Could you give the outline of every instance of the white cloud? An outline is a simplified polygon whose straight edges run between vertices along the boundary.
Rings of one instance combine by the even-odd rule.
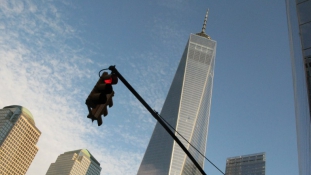
[[[23,1],[17,0],[12,0],[8,1],[6,0],[1,0],[0,2],[0,6],[1,10],[5,13],[3,14],[8,16],[14,14],[20,14],[24,9],[24,5]]]
[[[100,47],[86,41],[79,35],[84,32],[68,24],[64,13],[75,4],[61,1],[66,8],[61,10],[50,1],[41,2],[29,0],[25,1],[19,0],[12,1],[6,0],[0,0],[0,83],[4,85],[0,87],[0,103],[0,107],[16,104],[26,107],[33,113],[36,125],[42,133],[38,143],[39,151],[26,174],[45,174],[50,164],[56,161],[57,156],[67,151],[85,148],[89,150],[100,163],[103,169],[102,174],[135,174],[149,140],[155,121],[145,108],[121,85],[116,87],[115,102],[115,107],[109,110],[115,117],[105,118],[103,126],[97,127],[95,121],[93,125],[86,117],[85,98],[93,86],[96,78],[90,75],[97,75],[97,70],[110,66],[105,63],[99,63],[92,57],[101,55],[104,59],[111,56],[96,53]],[[144,99],[156,110],[160,112],[166,95],[181,55],[180,46],[184,47],[185,42],[182,38],[183,32],[171,19],[155,16],[152,22],[152,39],[162,44],[161,48],[154,46],[153,51],[139,51],[130,55],[116,54],[115,59],[122,73]],[[163,49],[170,49],[171,55],[162,55]],[[86,50],[85,45],[92,44],[95,50]],[[172,62],[171,56],[178,58]],[[121,161],[123,166],[119,166]]]
[[[50,164],[55,161],[58,155],[64,152],[83,148],[87,148],[99,160],[106,174],[135,174],[133,167],[137,166],[142,156],[140,151],[126,151],[117,149],[112,152],[109,148],[103,148],[101,144],[97,139],[103,140],[112,135],[110,131],[95,127],[90,123],[85,122],[86,118],[84,101],[86,96],[84,87],[78,82],[85,82],[90,76],[90,66],[95,65],[86,52],[69,46],[63,41],[73,39],[82,40],[75,34],[76,30],[64,21],[61,14],[56,7],[48,2],[44,2],[44,4],[36,3],[29,0],[25,2],[20,0],[8,1],[0,0],[0,20],[3,21],[0,25],[0,84],[0,107],[16,104],[21,105],[29,109],[34,116],[36,125],[42,133],[38,143],[39,151],[26,174],[45,174]],[[129,138],[129,135],[120,133],[121,137]],[[133,136],[128,139],[135,139],[139,142],[141,140]],[[124,162],[124,166],[116,168],[121,162]]]

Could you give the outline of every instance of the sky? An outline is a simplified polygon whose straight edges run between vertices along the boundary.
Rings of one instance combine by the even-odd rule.
[[[241,1],[180,0],[136,1],[107,1],[93,0],[89,1],[51,0],[0,0],[0,108],[11,105],[21,105],[30,110],[33,115],[37,127],[42,133],[37,144],[39,150],[26,175],[38,175],[46,173],[51,163],[56,161],[57,156],[65,152],[84,148],[89,150],[100,163],[102,168],[101,175],[131,175],[136,174],[152,133],[156,121],[120,81],[115,87],[114,106],[108,109],[108,115],[103,120],[103,125],[99,127],[88,118],[85,100],[97,81],[99,70],[115,65],[118,70],[147,102],[154,109],[160,112],[190,33],[200,33],[207,8],[209,12],[206,31],[217,44],[211,112],[206,153],[206,157],[224,172],[227,157],[244,155],[262,152],[266,152],[266,175],[298,174],[298,165],[292,77],[286,16],[285,0]],[[221,173],[206,161],[204,169],[207,174],[220,175]]]

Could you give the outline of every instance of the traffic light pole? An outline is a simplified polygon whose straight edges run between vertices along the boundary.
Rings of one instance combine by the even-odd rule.
[[[135,90],[126,80],[118,71],[115,67],[116,66],[111,66],[110,65],[109,70],[113,71],[111,72],[117,75],[117,76],[123,83],[132,93],[144,106],[152,115],[164,128],[171,136],[182,149],[192,161],[198,169],[203,175],[207,175],[206,174],[202,168],[190,153],[176,136],[169,128],[159,116],[144,100]]]

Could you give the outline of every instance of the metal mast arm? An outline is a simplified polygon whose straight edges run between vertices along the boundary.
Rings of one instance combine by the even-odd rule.
[[[207,175],[206,174],[202,168],[190,153],[176,136],[162,120],[158,115],[144,100],[135,90],[126,80],[118,71],[115,67],[116,66],[110,66],[109,69],[110,71],[111,69],[112,73],[116,74],[118,77],[123,83],[132,93],[144,106],[152,115],[164,128],[171,136],[182,149],[192,161],[198,169],[203,175]]]

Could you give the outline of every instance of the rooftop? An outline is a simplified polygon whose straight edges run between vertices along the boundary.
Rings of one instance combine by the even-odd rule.
[[[31,124],[35,125],[34,118],[30,111],[26,108],[22,106],[16,105],[10,105],[12,106],[7,106],[2,109],[11,108],[18,108],[21,112],[20,114],[24,116]]]

